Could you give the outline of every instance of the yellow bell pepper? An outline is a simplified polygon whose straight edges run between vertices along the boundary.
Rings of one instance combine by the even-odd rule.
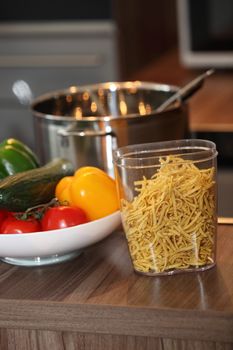
[[[58,200],[71,206],[77,206],[84,210],[90,220],[95,220],[111,214],[119,209],[119,205],[117,193],[115,180],[110,177],[110,176],[100,169],[95,167],[83,167],[75,172],[74,176],[65,177],[61,179],[56,188],[55,194]]]

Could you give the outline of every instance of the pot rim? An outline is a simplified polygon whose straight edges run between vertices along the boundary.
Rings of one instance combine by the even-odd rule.
[[[117,82],[114,81],[110,82],[106,82],[102,83],[90,84],[78,86],[71,86],[67,88],[63,89],[57,90],[52,91],[39,96],[32,101],[30,108],[35,116],[45,119],[63,121],[78,121],[78,120],[83,122],[88,121],[108,121],[120,118],[117,116],[112,116],[108,115],[104,116],[86,116],[83,118],[78,119],[73,116],[62,116],[50,114],[43,113],[36,110],[36,105],[50,99],[68,95],[69,94],[74,94],[78,92],[83,92],[87,90],[95,90],[99,88],[108,89],[112,91],[118,90],[122,88],[127,88],[131,89],[135,88],[139,89],[148,89],[156,91],[172,92],[172,91],[176,92],[179,88],[178,86],[161,83],[157,83],[142,81],[133,81]],[[175,104],[162,112],[157,112],[152,109],[151,113],[146,115],[147,117],[153,114],[160,115],[168,111],[180,109],[183,103],[184,102],[180,101]],[[125,116],[121,116],[120,119],[129,119],[141,117],[140,113],[132,113]]]

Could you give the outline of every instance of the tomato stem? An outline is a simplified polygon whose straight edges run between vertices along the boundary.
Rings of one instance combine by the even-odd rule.
[[[28,208],[23,214],[14,215],[22,220],[26,220],[31,216],[37,219],[41,219],[48,208],[54,206],[59,206],[59,202],[57,198],[53,198],[52,200],[47,203],[42,204]]]

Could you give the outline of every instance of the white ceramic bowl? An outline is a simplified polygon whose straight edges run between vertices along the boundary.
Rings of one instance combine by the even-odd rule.
[[[77,256],[81,253],[83,249],[91,245],[100,241],[112,233],[121,223],[120,213],[119,211],[97,220],[84,224],[70,227],[62,229],[31,233],[23,234],[0,234],[0,260],[14,265],[31,266],[37,266],[54,264],[68,260]]]

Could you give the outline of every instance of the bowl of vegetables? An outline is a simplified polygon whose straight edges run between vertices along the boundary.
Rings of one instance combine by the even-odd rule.
[[[14,265],[31,266],[38,266],[54,264],[66,261],[77,257],[83,250],[85,248],[102,240],[111,234],[120,224],[120,215],[119,210],[113,213],[100,219],[81,224],[76,225],[69,227],[45,231],[35,231],[26,233],[0,234],[0,260]],[[17,224],[18,219],[12,219],[12,226]],[[28,221],[32,228],[37,225],[33,222]],[[22,225],[27,226],[26,220]],[[59,212],[59,207],[56,208]]]
[[[43,166],[16,173],[1,179],[0,184],[0,260],[14,265],[35,266],[49,265],[66,261],[76,257],[87,247],[104,239],[120,226],[121,222],[115,180],[98,168],[86,166],[75,171],[70,162],[64,159],[56,159]]]

